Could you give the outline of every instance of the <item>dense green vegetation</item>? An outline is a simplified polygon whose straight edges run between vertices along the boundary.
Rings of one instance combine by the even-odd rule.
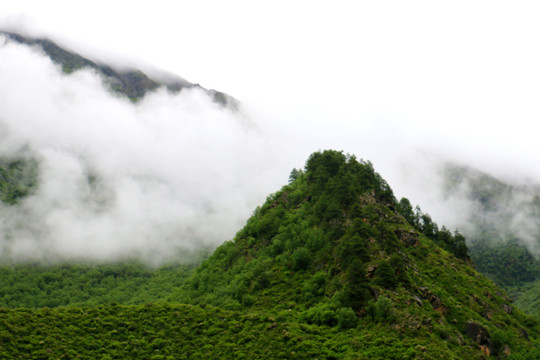
[[[395,330],[389,331],[388,326],[361,319],[356,330],[287,321],[261,312],[223,310],[212,306],[196,306],[176,304],[149,304],[142,306],[125,306],[112,304],[90,308],[45,308],[37,310],[21,309],[14,310],[0,309],[0,356],[6,359],[21,358],[44,359],[205,359],[361,359],[369,360],[404,359],[469,359],[480,358],[473,346],[463,345],[463,355],[457,357],[445,346],[441,348],[440,335],[421,330],[405,336],[403,331]],[[509,355],[508,359],[534,358],[539,354],[531,351],[520,356]]]
[[[422,212],[418,205],[413,213],[412,205],[409,200],[403,197],[398,204],[398,212],[407,220],[409,224],[413,225],[417,231],[421,232],[433,241],[443,248],[452,253],[458,258],[465,260],[470,259],[467,246],[465,242],[465,237],[456,230],[454,234],[453,234],[444,226],[439,230],[438,224],[434,222],[429,214]]]
[[[33,308],[67,306],[96,306],[102,304],[116,303],[129,305],[175,301],[171,296],[172,289],[179,287],[195,265],[183,265],[175,264],[152,269],[142,263],[135,261],[129,261],[120,263],[106,264],[56,264],[52,265],[32,264],[20,264],[0,266],[0,307],[18,308],[17,307]]]
[[[517,298],[516,303],[520,308],[530,314],[534,315],[538,318],[540,318],[540,279],[535,281],[527,283],[523,285],[514,287],[510,287],[511,291],[516,292],[515,297]]]
[[[61,358],[242,358],[411,359],[481,359],[488,355],[519,359],[539,358],[540,324],[513,306],[508,296],[491,281],[477,273],[471,265],[462,235],[438,227],[427,214],[412,210],[409,200],[396,201],[391,189],[369,163],[334,150],[312,153],[303,170],[293,169],[289,184],[267,198],[232,240],[225,243],[197,267],[173,265],[150,269],[137,262],[114,264],[58,264],[54,265],[22,264],[0,268],[3,283],[0,288],[0,340],[2,357]]]
[[[38,167],[36,161],[24,159],[0,159],[0,200],[7,204],[13,205],[20,199],[28,196],[37,184]]]
[[[473,244],[471,251],[476,260],[475,263],[477,269],[485,275],[493,279],[498,283],[504,286],[509,287],[533,281],[539,277],[540,273],[540,262],[530,252],[527,247],[515,240],[504,243],[488,243],[485,241],[478,241]]]
[[[189,277],[178,293],[184,301],[196,304],[208,304],[237,311],[244,309],[267,311],[279,318],[338,329],[353,328],[357,334],[366,334],[373,326],[387,329],[392,342],[398,346],[418,331],[440,349],[441,358],[473,358],[481,356],[481,346],[492,354],[513,353],[527,354],[537,349],[520,334],[538,332],[536,321],[513,308],[508,297],[490,281],[476,273],[470,266],[462,234],[453,234],[429,221],[429,216],[420,212],[413,214],[411,225],[402,214],[411,215],[411,211],[404,211],[394,198],[391,190],[370,164],[338,152],[326,151],[313,154],[307,162],[305,171],[293,170],[290,184],[268,198],[265,204],[256,210],[246,225],[233,240],[223,245]],[[473,345],[470,339],[463,335],[472,322],[479,324],[493,335],[492,345]],[[425,358],[440,356],[432,353]],[[419,230],[430,228],[425,234]]]

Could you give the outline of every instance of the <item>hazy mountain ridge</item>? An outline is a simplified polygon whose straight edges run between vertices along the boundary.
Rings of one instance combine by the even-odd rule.
[[[471,256],[478,270],[501,285],[507,287],[519,304],[530,313],[540,315],[538,304],[540,297],[538,284],[540,280],[540,186],[534,183],[514,184],[500,180],[486,173],[461,165],[447,163],[442,173],[445,183],[444,196],[462,198],[470,202],[471,211],[462,229],[467,236]]]
[[[213,248],[231,236],[266,191],[258,188],[267,181],[259,170],[269,156],[259,131],[236,101],[225,94],[190,84],[179,78],[163,76],[149,67],[148,76],[140,73],[144,81],[138,83],[125,71],[89,60],[65,49],[46,39],[35,39],[2,32],[0,76],[3,80],[0,121],[0,168],[3,221],[0,222],[2,261],[50,261],[93,257],[96,261],[138,257],[156,265],[177,257],[181,253],[189,254],[200,245]],[[232,214],[227,204],[231,199],[238,205]],[[247,153],[241,145],[249,145],[251,150]],[[125,80],[127,85],[113,88]],[[207,169],[203,163],[214,164]],[[194,226],[205,222],[212,225]]]
[[[14,41],[31,46],[38,46],[56,63],[62,66],[63,71],[68,74],[83,68],[90,68],[100,74],[111,89],[115,92],[126,96],[133,100],[139,99],[143,97],[148,93],[154,91],[160,87],[166,87],[169,91],[178,92],[185,88],[197,87],[202,88],[197,84],[193,84],[178,76],[170,74],[157,80],[137,69],[125,70],[116,70],[107,64],[94,62],[58,45],[54,42],[45,38],[36,38],[26,37],[16,33],[0,30],[0,35],[3,35]],[[238,101],[229,95],[215,90],[210,90],[202,89],[207,92],[215,102],[232,109],[238,109],[239,104]]]

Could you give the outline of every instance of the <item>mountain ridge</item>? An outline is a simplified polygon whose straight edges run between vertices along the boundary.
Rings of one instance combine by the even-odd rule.
[[[176,75],[169,74],[166,78],[157,79],[137,69],[115,70],[113,67],[102,62],[93,61],[78,54],[44,37],[34,37],[24,36],[15,32],[5,31],[0,29],[0,34],[18,43],[30,46],[39,46],[50,59],[61,66],[64,73],[69,74],[83,68],[90,68],[98,73],[113,92],[126,96],[133,101],[140,99],[150,92],[154,91],[160,87],[164,87],[169,91],[176,93],[189,88],[201,88],[211,97],[213,101],[223,106],[232,110],[238,110],[240,102],[229,95],[212,89],[208,90],[202,87],[198,84],[194,84]]]
[[[446,163],[442,172],[444,183],[444,198],[462,198],[469,202],[469,208],[474,209],[467,217],[463,229],[467,236],[471,256],[478,270],[508,290],[512,296],[522,308],[535,315],[540,315],[538,306],[540,290],[540,261],[538,252],[540,228],[538,217],[540,213],[540,187],[533,183],[511,183],[462,165]]]

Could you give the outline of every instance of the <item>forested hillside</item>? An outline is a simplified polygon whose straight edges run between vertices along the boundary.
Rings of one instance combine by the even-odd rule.
[[[174,265],[152,270],[135,263],[100,265],[56,265],[22,264],[1,269],[4,282],[0,298],[5,308],[1,311],[3,355],[9,359],[24,354],[46,358],[93,358],[101,356],[120,358],[136,353],[143,357],[168,358],[226,357],[285,358],[457,358],[480,359],[487,355],[535,359],[538,355],[538,322],[515,308],[504,293],[471,267],[462,235],[438,227],[426,213],[413,213],[409,200],[396,201],[390,187],[375,171],[371,164],[336,151],[325,151],[312,154],[303,170],[293,170],[288,184],[259,207],[233,240],[225,243],[197,268]]]
[[[540,274],[540,262],[537,248],[540,243],[540,223],[538,215],[540,214],[540,188],[534,184],[511,184],[497,179],[489,175],[464,166],[453,164],[446,164],[443,172],[445,196],[462,198],[469,202],[470,209],[474,209],[466,220],[468,233],[467,238],[469,245],[470,254],[477,270],[507,289],[520,307],[529,313],[540,317],[540,292],[539,288]]]

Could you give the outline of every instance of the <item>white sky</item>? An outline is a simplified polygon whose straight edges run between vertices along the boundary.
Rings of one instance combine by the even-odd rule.
[[[373,128],[384,129],[390,142],[422,143],[422,148],[434,149],[490,171],[487,161],[497,169],[509,166],[515,171],[531,176],[540,176],[540,170],[530,170],[540,149],[537,139],[540,91],[540,4],[533,1],[405,1],[274,1],[265,3],[252,1],[73,1],[4,1],[0,18],[4,24],[15,24],[42,30],[55,36],[76,50],[123,62],[145,62],[175,73],[193,82],[228,93],[268,114],[276,114],[290,123],[303,124],[292,128],[299,132],[306,123],[319,128],[320,148],[330,146],[358,153],[359,157],[375,156],[381,144],[365,149],[350,144],[372,141]]]

